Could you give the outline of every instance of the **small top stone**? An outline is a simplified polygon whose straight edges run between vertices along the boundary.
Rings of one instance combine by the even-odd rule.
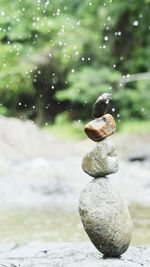
[[[93,107],[92,114],[92,115],[94,118],[98,118],[104,115],[108,110],[109,106],[109,102],[111,98],[112,97],[110,93],[103,93],[103,94],[99,96],[95,103]]]

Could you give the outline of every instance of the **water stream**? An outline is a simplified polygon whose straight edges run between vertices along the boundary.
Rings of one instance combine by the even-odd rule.
[[[20,244],[33,241],[59,242],[64,241],[88,241],[88,238],[83,230],[77,210],[70,212],[59,210],[51,209],[47,209],[45,206],[40,208],[26,209],[1,209],[0,214],[0,243],[15,243]],[[133,220],[134,225],[134,229],[132,243],[134,245],[150,245],[150,208],[145,208],[136,206],[132,206],[130,209]]]

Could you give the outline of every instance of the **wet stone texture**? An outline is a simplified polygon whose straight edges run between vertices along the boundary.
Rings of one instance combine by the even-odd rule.
[[[144,247],[130,247],[129,250],[118,259],[114,258],[105,258],[89,243],[47,243],[33,242],[23,246],[18,247],[16,246],[0,247],[0,266],[3,267],[82,267],[141,267],[139,266],[150,267],[150,248]]]

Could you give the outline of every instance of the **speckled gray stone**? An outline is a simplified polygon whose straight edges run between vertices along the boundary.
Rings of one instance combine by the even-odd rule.
[[[118,257],[126,251],[130,243],[132,235],[132,224],[127,206],[124,200],[113,181],[113,183],[110,178],[101,178],[97,179],[93,179],[86,187],[81,193],[79,203],[79,211],[84,228],[89,237],[97,249],[106,256]]]
[[[117,155],[116,150],[112,142],[110,137],[109,137],[97,143],[94,149],[90,152],[85,155],[82,162],[82,170],[91,176],[96,178],[99,177],[103,177],[110,174],[115,173],[117,172],[119,167],[119,163]]]

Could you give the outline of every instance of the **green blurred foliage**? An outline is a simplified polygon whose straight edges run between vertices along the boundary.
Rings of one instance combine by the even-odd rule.
[[[146,119],[150,118],[150,81],[140,81],[127,83],[120,87],[120,81],[123,75],[146,72],[150,72],[150,20],[149,16],[150,0],[129,0],[125,1],[117,0],[94,1],[86,0],[82,1],[76,0],[57,0],[53,1],[45,0],[17,0],[11,1],[5,0],[1,0],[0,17],[0,58],[1,62],[0,69],[0,93],[1,103],[0,114],[28,117],[34,119],[39,123],[52,122],[58,114],[67,110],[69,114],[70,119],[90,119],[92,104],[99,95],[104,92],[111,92],[113,96],[110,112],[112,108],[116,117],[123,119],[135,118]]]
[[[117,85],[117,81],[122,78],[121,77],[120,73],[116,71],[112,72],[110,69],[106,68],[97,69],[90,67],[85,67],[82,69],[79,70],[81,71],[74,73],[69,73],[68,78],[68,87],[67,89],[63,91],[59,91],[56,95],[60,100],[66,100],[64,99],[70,100],[75,103],[77,103],[75,102],[87,104],[87,103],[92,105],[93,102],[98,95],[104,92],[109,90],[109,86],[114,85],[118,86]]]

